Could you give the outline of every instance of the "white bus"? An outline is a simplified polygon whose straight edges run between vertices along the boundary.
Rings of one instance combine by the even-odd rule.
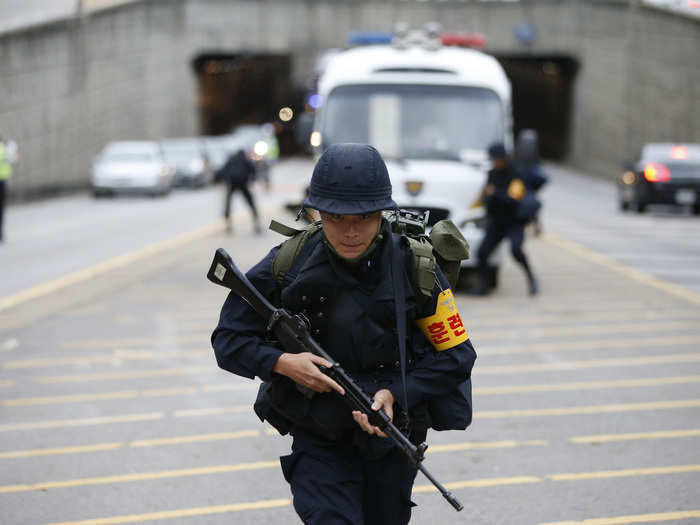
[[[472,256],[465,266],[476,266],[476,252],[483,237],[485,208],[476,201],[485,182],[489,164],[486,151],[490,144],[500,141],[512,150],[511,86],[503,70],[493,57],[477,50],[437,45],[435,39],[420,44],[372,45],[355,48],[339,53],[330,59],[319,79],[318,94],[322,102],[315,115],[311,143],[318,156],[329,144],[344,142],[370,143],[378,149],[386,161],[392,183],[394,199],[401,208],[430,211],[429,225],[448,217],[461,229],[471,247]],[[498,249],[490,260],[492,284],[496,282],[502,252]]]

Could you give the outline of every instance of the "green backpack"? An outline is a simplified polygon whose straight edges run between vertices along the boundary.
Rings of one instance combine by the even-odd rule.
[[[468,243],[454,223],[448,219],[437,222],[432,228],[429,235],[425,233],[428,214],[405,210],[383,212],[384,217],[389,222],[394,233],[405,235],[415,258],[416,276],[416,286],[423,299],[431,298],[436,278],[435,269],[437,264],[454,290],[457,285],[461,262],[469,258],[470,252]],[[293,228],[273,220],[270,225],[270,229],[290,238],[282,244],[272,263],[272,275],[280,285],[306,241],[321,229],[321,221],[316,221],[301,229]]]

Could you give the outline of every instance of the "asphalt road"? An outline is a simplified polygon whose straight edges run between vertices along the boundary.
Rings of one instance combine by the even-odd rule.
[[[45,232],[38,218],[32,236],[18,235],[18,217],[41,217],[64,200],[11,208],[7,244],[0,247],[0,263],[24,284],[5,288],[0,296],[0,524],[167,522],[189,524],[298,524],[277,457],[287,453],[290,439],[271,433],[250,410],[257,384],[218,370],[207,340],[226,292],[203,278],[215,247],[224,246],[245,270],[281,239],[276,233],[253,236],[245,208],[237,206],[236,236],[224,236],[216,220],[220,203],[216,190],[174,195],[166,200],[130,200],[96,203],[77,197]],[[475,421],[466,432],[431,432],[426,466],[466,504],[459,515],[419,475],[414,492],[414,524],[547,524],[597,519],[594,523],[700,522],[700,318],[698,218],[664,209],[640,216],[618,213],[611,185],[549,165],[552,180],[544,195],[543,235],[528,238],[526,248],[542,283],[542,294],[530,299],[520,271],[508,258],[497,293],[484,299],[458,295],[459,307],[479,356],[474,372]],[[280,165],[272,192],[260,195],[266,217],[279,216],[281,203],[296,197],[309,163]],[[52,236],[71,240],[71,248],[40,246]],[[94,234],[109,223],[114,235]],[[90,214],[96,207],[113,213]]]

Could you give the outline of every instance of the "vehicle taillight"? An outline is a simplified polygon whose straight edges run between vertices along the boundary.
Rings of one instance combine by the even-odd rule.
[[[643,173],[646,180],[650,182],[660,182],[667,181],[671,179],[671,175],[669,169],[665,165],[658,163],[649,163],[645,165]]]

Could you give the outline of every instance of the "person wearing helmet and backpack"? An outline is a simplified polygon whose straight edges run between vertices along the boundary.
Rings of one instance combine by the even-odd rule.
[[[319,211],[320,222],[304,230],[288,229],[293,238],[274,248],[246,274],[251,283],[274,304],[307,318],[314,338],[374,400],[373,410],[383,409],[414,443],[423,442],[428,429],[464,429],[471,421],[471,372],[476,355],[440,266],[432,267],[432,284],[425,299],[417,283],[416,258],[405,235],[394,234],[382,210],[396,210],[386,166],[377,150],[365,144],[336,144],[329,147],[316,163],[304,207]],[[265,322],[234,292],[225,301],[211,339],[219,367],[242,376],[263,379],[254,408],[259,417],[293,438],[291,454],[280,458],[283,475],[291,488],[295,510],[305,524],[403,525],[409,521],[413,504],[410,499],[416,469],[363,413],[350,411],[341,398],[342,388],[318,369],[333,364],[311,353],[291,354],[279,348],[267,337]],[[316,392],[309,399],[295,385],[300,385]]]

